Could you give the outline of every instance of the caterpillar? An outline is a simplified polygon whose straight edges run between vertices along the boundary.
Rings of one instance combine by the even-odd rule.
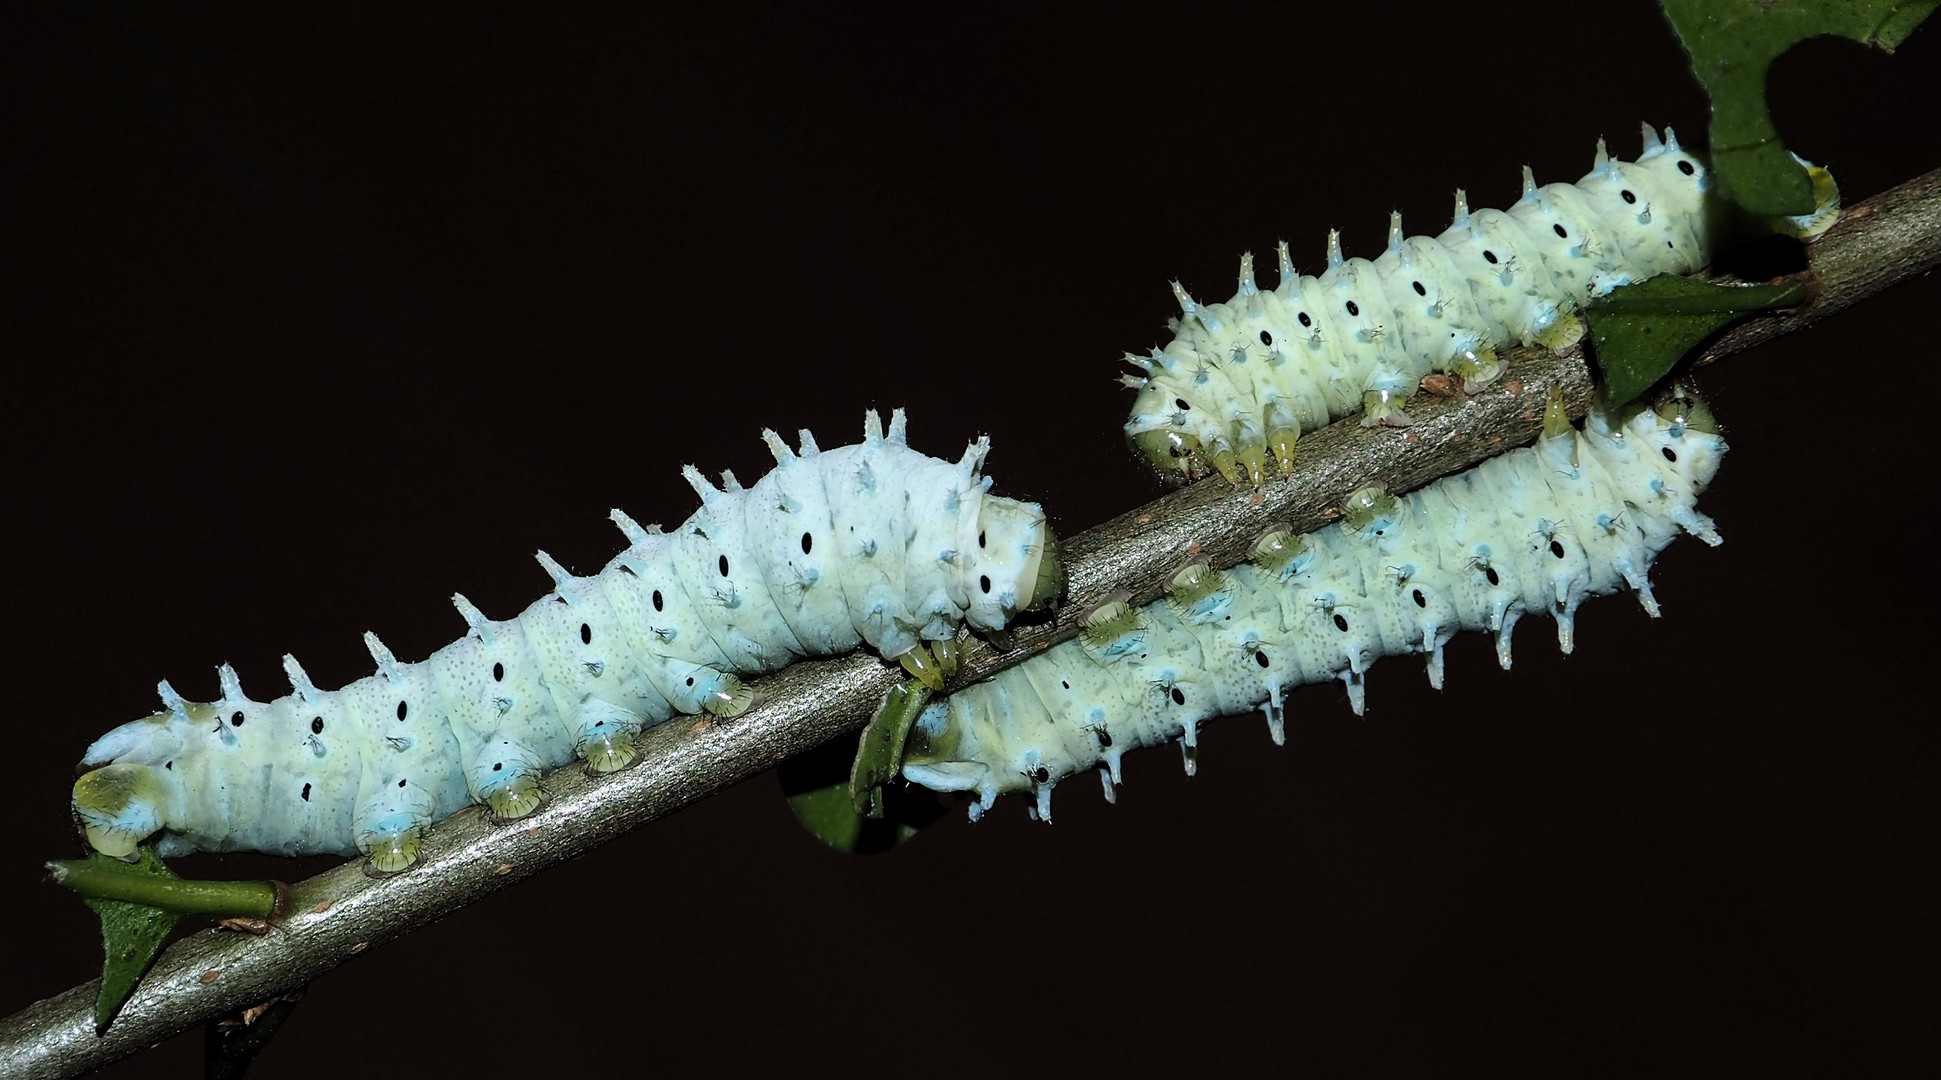
[[[540,551],[555,588],[512,619],[491,620],[461,594],[452,598],[470,631],[420,663],[399,662],[374,633],[364,638],[378,671],[337,690],[320,690],[291,655],[283,658],[292,693],[266,702],[249,697],[228,664],[219,668],[221,699],[192,703],[161,682],[162,711],[109,732],[87,748],[71,801],[92,848],[123,857],[154,833],[164,857],[199,850],[253,850],[287,855],[362,853],[378,871],[397,872],[415,863],[423,828],[475,802],[503,820],[525,816],[542,804],[541,773],[579,758],[595,774],[631,764],[639,731],[674,714],[740,715],[756,697],[740,677],[775,671],[798,657],[840,654],[864,643],[935,684],[952,667],[959,626],[990,632],[1051,601],[1063,586],[1056,544],[1038,505],[987,494],[988,437],[974,441],[954,464],[909,450],[900,408],[885,431],[878,413],[867,413],[863,442],[824,451],[804,429],[798,451],[764,430],[776,467],[747,489],[726,472],[718,489],[690,465],[682,473],[702,499],[702,508],[671,533],[612,512],[629,545],[596,574],[578,577]]]
[[[1002,793],[1031,793],[1033,817],[1050,821],[1052,789],[1066,777],[1096,766],[1110,801],[1122,777],[1121,756],[1131,749],[1179,739],[1191,775],[1198,727],[1213,718],[1261,708],[1277,745],[1284,741],[1283,691],[1295,685],[1340,680],[1357,715],[1364,711],[1364,672],[1381,655],[1423,653],[1432,686],[1442,688],[1442,647],[1459,630],[1491,630],[1501,666],[1510,668],[1512,630],[1525,613],[1554,617],[1562,651],[1574,649],[1574,613],[1585,599],[1630,588],[1651,617],[1660,615],[1647,576],[1652,561],[1682,530],[1716,546],[1721,537],[1694,502],[1715,474],[1726,447],[1707,406],[1680,388],[1658,407],[1615,416],[1594,408],[1581,431],[1571,425],[1554,391],[1539,441],[1397,499],[1372,486],[1351,495],[1342,522],[1303,537],[1272,529],[1257,542],[1252,561],[1223,572],[1195,560],[1174,575],[1164,600],[1137,610],[1116,598],[1090,613],[1079,637],[923,710],[910,735],[901,771],[908,780],[940,792],[970,791],[973,821]]]
[[[1663,139],[1645,123],[1642,154],[1632,163],[1613,158],[1600,138],[1591,171],[1574,183],[1537,184],[1529,166],[1522,170],[1522,197],[1506,211],[1469,208],[1465,191],[1456,191],[1453,221],[1439,236],[1404,237],[1400,213],[1391,213],[1386,249],[1376,260],[1343,257],[1338,230],[1328,234],[1325,271],[1316,278],[1295,273],[1285,241],[1278,245],[1279,282],[1271,291],[1256,285],[1251,252],[1241,258],[1238,291],[1228,302],[1201,305],[1176,281],[1172,286],[1182,314],[1168,323],[1176,337],[1162,349],[1124,358],[1142,373],[1122,380],[1137,392],[1124,430],[1136,452],[1163,475],[1189,481],[1216,471],[1232,482],[1264,483],[1270,454],[1286,476],[1299,435],[1361,410],[1364,425],[1407,425],[1406,404],[1425,374],[1444,371],[1473,392],[1501,374],[1497,350],[1512,343],[1561,349],[1582,338],[1578,305],[1622,285],[1663,273],[1687,274],[1707,265],[1720,231],[1707,168],[1667,127]],[[1826,170],[1814,169],[1822,211],[1776,224],[1796,236],[1818,235],[1838,216],[1838,195]]]

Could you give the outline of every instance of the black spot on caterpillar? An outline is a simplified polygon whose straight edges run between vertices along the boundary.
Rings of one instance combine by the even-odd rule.
[[[955,464],[909,450],[900,409],[885,432],[877,413],[867,414],[864,442],[822,452],[805,429],[798,454],[771,431],[763,433],[777,467],[745,490],[729,472],[718,489],[690,466],[685,472],[704,507],[671,533],[613,512],[629,546],[596,575],[581,578],[540,552],[555,589],[506,622],[489,619],[463,595],[452,598],[472,632],[419,663],[400,663],[373,633],[364,637],[379,672],[334,691],[320,690],[290,655],[283,660],[293,693],[267,702],[251,699],[228,664],[220,667],[221,700],[192,703],[162,682],[163,712],[112,730],[87,750],[73,803],[95,849],[118,856],[159,831],[161,853],[242,849],[286,854],[363,852],[383,871],[411,865],[424,827],[476,802],[504,818],[523,817],[540,805],[539,775],[578,756],[595,772],[611,772],[632,761],[637,732],[675,714],[739,715],[753,702],[739,676],[773,672],[798,657],[836,655],[866,643],[892,659],[954,640],[960,626],[989,631],[1054,598],[1063,586],[1054,542],[1039,506],[991,496],[981,470],[989,440],[975,441]]]
[[[1554,397],[1542,440],[1397,499],[1374,487],[1354,493],[1341,523],[1302,538],[1277,529],[1261,538],[1252,562],[1221,573],[1195,562],[1175,576],[1165,600],[1137,611],[1116,600],[1091,613],[1079,637],[925,709],[911,737],[902,769],[906,778],[938,791],[970,791],[973,820],[1006,791],[1032,792],[1032,815],[1049,822],[1052,789],[1064,778],[1096,766],[1112,801],[1127,751],[1177,738],[1192,774],[1200,724],[1218,716],[1261,707],[1276,743],[1284,742],[1283,692],[1298,684],[1340,680],[1357,714],[1363,710],[1363,674],[1382,655],[1424,653],[1432,686],[1443,683],[1443,645],[1461,629],[1494,632],[1501,666],[1510,667],[1512,630],[1525,613],[1555,618],[1562,651],[1574,649],[1574,613],[1585,599],[1630,588],[1653,617],[1660,611],[1646,577],[1653,558],[1683,531],[1716,545],[1720,537],[1694,504],[1715,473],[1725,448],[1708,408],[1681,390],[1657,411],[1641,408],[1616,418],[1594,409],[1581,432],[1571,426]]]

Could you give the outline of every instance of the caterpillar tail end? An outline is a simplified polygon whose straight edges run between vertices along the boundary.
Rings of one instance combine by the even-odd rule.
[[[72,806],[83,827],[87,843],[101,854],[125,860],[134,858],[140,842],[162,828],[165,823],[160,809],[167,795],[162,780],[149,766],[130,764],[112,764],[84,774],[75,781],[72,794]]]

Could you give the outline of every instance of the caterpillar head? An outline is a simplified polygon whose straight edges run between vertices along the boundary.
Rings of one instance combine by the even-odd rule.
[[[1651,441],[1662,459],[1690,483],[1695,492],[1702,492],[1716,474],[1726,447],[1718,422],[1707,404],[1688,386],[1676,384],[1658,398],[1652,411],[1658,422]]]
[[[1156,380],[1149,380],[1139,389],[1126,430],[1128,439],[1137,454],[1163,478],[1183,483],[1197,479],[1213,471],[1203,443],[1193,429],[1195,418],[1192,404]]]
[[[1672,187],[1689,186],[1700,192],[1710,191],[1713,186],[1709,171],[1703,159],[1681,145],[1673,129],[1666,127],[1662,141],[1651,125],[1642,125],[1643,150],[1634,165],[1655,173],[1664,183]]]
[[[105,855],[126,859],[134,854],[138,844],[167,825],[166,809],[179,793],[172,776],[164,770],[141,764],[119,763],[85,772],[73,786],[72,805],[90,846]]]
[[[221,669],[225,683],[225,701],[213,703],[184,701],[165,681],[158,687],[166,707],[163,711],[113,728],[87,748],[80,765],[82,771],[72,788],[72,810],[91,848],[115,858],[131,858],[140,843],[164,829],[181,827],[187,818],[185,807],[189,784],[175,766],[178,755],[193,757],[200,742],[234,738],[233,724],[224,722],[228,714],[243,715],[225,706],[241,704],[240,686],[228,694],[234,675],[226,665]],[[171,854],[169,841],[164,839],[162,854]]]
[[[1727,446],[1712,411],[1694,391],[1681,383],[1660,394],[1653,402],[1636,402],[1612,421],[1594,410],[1589,420],[1630,442],[1636,440],[1638,455],[1657,459],[1654,463],[1666,480],[1682,484],[1694,494],[1703,492],[1717,472]]]
[[[1020,613],[1048,608],[1063,593],[1064,573],[1056,539],[1039,504],[986,495],[981,501],[976,522],[976,537],[966,546],[971,556],[964,561],[966,593],[969,599],[967,622],[979,630],[1001,630]]]

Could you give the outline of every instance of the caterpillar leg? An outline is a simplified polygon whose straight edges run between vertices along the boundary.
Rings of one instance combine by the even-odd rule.
[[[906,731],[900,759],[902,774],[908,781],[939,792],[971,792],[978,797],[967,808],[972,821],[977,820],[994,802],[999,790],[999,783],[985,763],[972,759],[975,755],[959,745],[963,728],[950,723],[948,702],[917,705],[914,701],[896,702],[894,690],[891,700],[886,701],[884,716],[893,705],[897,707],[899,724],[903,715],[914,711],[916,718]],[[927,698],[927,694],[912,686],[901,690],[918,698]],[[854,783],[860,799],[862,774],[859,767]],[[870,731],[878,731],[878,720],[872,720]],[[870,747],[866,737],[865,751]]]
[[[1439,690],[1443,689],[1444,681],[1444,665],[1443,642],[1437,635],[1436,627],[1426,627],[1423,636],[1424,650],[1428,655],[1426,666],[1427,676],[1432,688]]]
[[[525,817],[543,805],[545,797],[539,782],[542,770],[539,756],[520,744],[504,739],[483,746],[476,757],[465,766],[465,777],[474,799],[485,806],[495,820],[503,822]]]
[[[72,805],[83,826],[88,844],[98,852],[115,858],[132,859],[140,842],[163,827],[165,820],[161,809],[168,797],[163,778],[147,765],[115,764],[88,772],[76,780],[72,794]]]
[[[756,693],[735,675],[702,665],[670,659],[668,666],[671,679],[663,686],[656,687],[678,712],[691,715],[703,712],[724,719],[739,717],[754,705],[757,699]]]
[[[1626,557],[1620,557],[1617,561],[1617,568],[1627,584],[1633,591],[1642,607],[1651,618],[1661,618],[1661,609],[1653,594],[1647,574],[1639,569],[1633,561]]]
[[[368,858],[371,869],[381,874],[392,874],[407,870],[419,862],[425,829],[431,824],[432,816],[429,810],[417,808],[400,808],[387,812],[374,813],[368,820],[360,821],[354,829],[354,840],[359,851]]]
[[[1365,391],[1363,400],[1364,410],[1361,425],[1365,427],[1402,427],[1411,425],[1413,420],[1406,411],[1410,396],[1402,391],[1384,388]]]
[[[1715,523],[1709,516],[1687,507],[1679,506],[1673,508],[1672,519],[1688,533],[1696,537],[1709,546],[1715,547],[1722,544],[1722,538],[1716,529]]]
[[[1285,717],[1280,684],[1271,682],[1268,687],[1268,700],[1262,704],[1262,710],[1265,715],[1271,739],[1276,746],[1285,746]]]
[[[1243,428],[1237,421],[1234,426],[1235,456],[1237,460],[1235,474],[1227,478],[1238,485],[1238,476],[1244,473],[1245,479],[1255,488],[1263,486],[1267,478],[1267,460],[1269,449],[1269,440],[1256,428],[1249,426]]]
[[[920,643],[895,658],[905,671],[918,680],[932,691],[942,691],[945,684],[945,677],[937,660],[926,646]]]
[[[573,734],[576,755],[583,761],[589,774],[602,775],[618,771],[631,765],[640,757],[635,740],[645,725],[643,718],[629,710],[597,698],[590,698],[582,707],[576,719],[576,729]]]
[[[1366,704],[1363,672],[1351,668],[1340,672],[1337,676],[1344,684],[1352,710],[1357,717],[1364,716]]]
[[[1231,425],[1229,438],[1216,439],[1208,445],[1206,456],[1211,462],[1212,468],[1235,487],[1264,485],[1266,478],[1266,464],[1268,452],[1268,440],[1253,424],[1235,420]]]
[[[931,647],[941,674],[945,680],[954,678],[959,668],[960,649],[956,637],[931,642]]]
[[[358,849],[368,858],[372,869],[384,874],[398,873],[410,868],[419,861],[425,823],[409,821],[403,818],[381,824],[375,831],[357,837]]]
[[[1507,671],[1512,668],[1512,633],[1515,624],[1522,613],[1521,605],[1513,605],[1506,612],[1497,631],[1496,651],[1501,669]]]
[[[1266,414],[1267,447],[1273,455],[1283,478],[1291,477],[1294,469],[1294,450],[1301,431],[1299,421],[1286,409],[1278,403],[1269,404]]]
[[[1035,802],[1028,810],[1028,816],[1045,824],[1051,824],[1051,797],[1054,786],[1051,782],[1040,785],[1035,785],[1034,794]]]
[[[1504,372],[1504,365],[1494,348],[1483,342],[1466,350],[1449,365],[1447,373],[1462,380],[1464,393],[1474,394],[1495,381]]]
[[[434,821],[436,807],[429,791],[422,786],[411,787],[408,776],[394,780],[388,774],[381,778],[366,772],[367,787],[360,792],[352,823],[353,840],[359,852],[368,858],[372,869],[381,874],[392,874],[406,870],[419,863],[424,832]]]
[[[1536,320],[1537,327],[1531,337],[1531,342],[1554,352],[1560,352],[1581,340],[1585,332],[1585,324],[1577,314],[1560,309],[1551,304],[1546,304],[1546,312]]]

